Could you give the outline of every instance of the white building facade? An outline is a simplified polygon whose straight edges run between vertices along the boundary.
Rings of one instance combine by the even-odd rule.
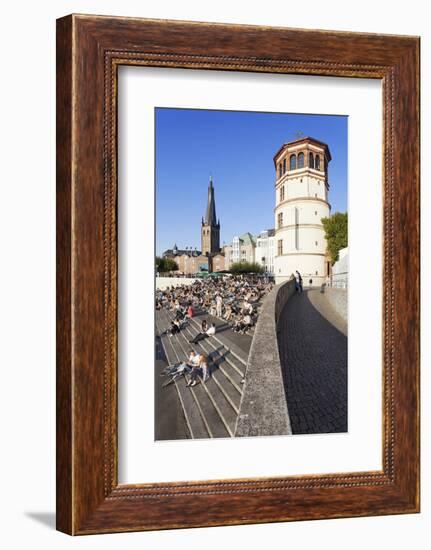
[[[275,245],[275,232],[272,228],[261,232],[256,238],[255,262],[263,267],[265,273],[270,274],[274,274],[274,267]]]
[[[319,286],[324,283],[330,272],[330,262],[326,253],[327,246],[322,220],[330,215],[328,172],[328,164],[331,159],[329,148],[326,144],[312,138],[303,138],[283,145],[275,155],[274,160],[276,175],[275,238],[274,274],[277,284],[287,279],[298,270],[301,274],[304,286]]]
[[[255,238],[251,233],[247,232],[240,236],[234,236],[230,245],[226,245],[222,248],[225,255],[225,269],[229,270],[231,265],[235,263],[244,262],[255,263],[255,258],[256,242]]]

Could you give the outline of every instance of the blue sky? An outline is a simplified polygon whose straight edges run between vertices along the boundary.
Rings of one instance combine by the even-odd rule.
[[[156,135],[156,251],[158,255],[176,243],[179,248],[194,247],[200,248],[200,233],[201,219],[205,212],[209,177],[213,176],[217,214],[221,223],[221,244],[231,242],[233,236],[249,232],[256,234],[265,229],[274,227],[274,214],[275,196],[274,187],[275,175],[273,157],[283,143],[296,139],[299,132],[327,143],[333,159],[329,164],[330,201],[333,213],[347,210],[347,116],[270,113],[156,108],[155,113]]]

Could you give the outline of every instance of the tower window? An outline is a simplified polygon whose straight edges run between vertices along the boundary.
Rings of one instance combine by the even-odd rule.
[[[314,168],[314,156],[312,152],[310,152],[309,155],[309,166],[310,168]]]
[[[298,169],[303,168],[304,166],[304,152],[303,154],[302,152],[298,154]]]
[[[279,256],[283,254],[283,241],[281,238],[277,243],[278,254]]]
[[[282,174],[282,165],[280,162],[279,167],[279,178],[281,178]]]
[[[317,211],[315,211],[315,215],[317,216]]]
[[[284,213],[280,212],[277,217],[278,219],[278,228],[282,228],[283,226],[283,214]]]
[[[290,170],[295,170],[296,168],[296,155],[294,154],[293,153],[290,157]]]
[[[318,246],[318,241],[315,241],[315,245]]]
[[[280,189],[280,202],[284,201],[285,197],[285,189],[283,185]]]
[[[286,171],[286,159],[283,159],[283,175]]]
[[[318,155],[316,155],[315,160],[315,168],[316,170],[320,170],[320,156]]]

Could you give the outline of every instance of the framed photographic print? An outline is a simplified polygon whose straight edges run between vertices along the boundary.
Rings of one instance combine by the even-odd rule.
[[[419,39],[414,37],[77,15],[68,16],[57,21],[57,528],[69,535],[419,512]]]

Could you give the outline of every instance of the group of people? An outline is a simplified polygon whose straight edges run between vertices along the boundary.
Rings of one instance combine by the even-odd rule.
[[[227,322],[235,332],[246,333],[257,321],[259,305],[261,301],[273,288],[273,283],[254,275],[240,275],[198,280],[189,285],[182,285],[164,290],[156,290],[156,309],[167,308],[174,312],[175,316],[170,329],[174,333],[181,331],[181,325],[185,318],[194,316],[196,309],[204,311]],[[206,334],[208,330],[215,332],[215,325],[202,330],[200,334]],[[201,339],[207,337],[202,335]]]
[[[208,359],[203,353],[198,353],[194,350],[190,350],[188,358],[186,361],[168,367],[163,374],[167,374],[171,376],[171,381],[176,378],[185,374],[189,374],[190,377],[186,385],[192,387],[196,386],[200,377],[202,378],[202,382],[206,383],[210,376],[210,373],[208,363]]]
[[[156,310],[166,309],[170,311],[172,319],[166,333],[172,336],[179,333],[197,311],[203,311],[228,323],[233,331],[243,334],[247,333],[257,320],[261,300],[273,289],[273,283],[260,277],[249,275],[239,275],[204,279],[195,281],[191,284],[185,284],[156,291]],[[170,368],[168,375],[173,376],[189,375],[187,386],[194,387],[201,377],[203,384],[209,379],[210,373],[207,357],[202,353],[190,350],[187,360]],[[195,345],[217,333],[217,328],[214,322],[203,319],[201,323],[199,332],[192,338],[188,339],[189,343]]]

